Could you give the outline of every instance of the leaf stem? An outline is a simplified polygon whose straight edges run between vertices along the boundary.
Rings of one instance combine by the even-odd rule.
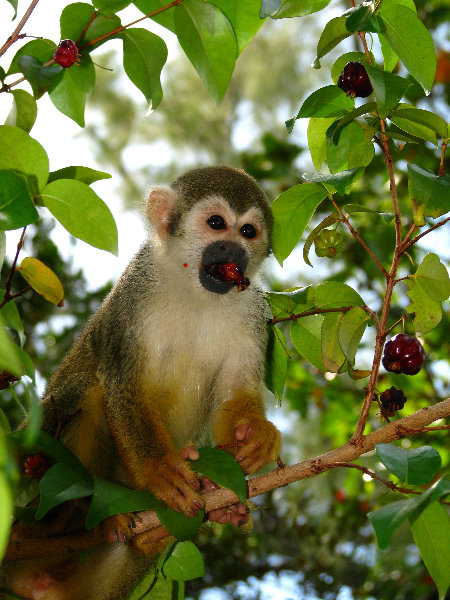
[[[19,254],[23,246],[24,237],[26,232],[27,226],[25,226],[22,231],[19,241],[17,245],[16,253],[7,278],[5,285],[5,291],[3,299],[0,303],[0,308],[3,306],[13,298],[18,295],[11,295],[11,291],[12,279],[15,272]],[[21,294],[22,293],[26,290],[22,290]]]
[[[148,18],[150,18],[173,7],[177,6],[183,3],[184,0],[174,0],[174,1],[130,23],[126,25],[115,28],[114,30],[80,46],[79,49],[80,51],[85,48],[93,45],[103,40],[113,36],[130,27]]]
[[[431,232],[440,227],[446,224],[450,219],[450,217],[448,217],[443,220],[439,222],[425,231],[420,234],[405,244],[405,242],[404,241],[401,250],[403,254],[410,246],[411,246],[416,243],[420,239]]]

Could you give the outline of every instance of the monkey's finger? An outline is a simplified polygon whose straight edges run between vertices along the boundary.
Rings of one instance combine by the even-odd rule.
[[[219,485],[217,484],[208,477],[206,476],[201,476],[200,479],[200,485],[201,487],[200,492],[202,493],[206,493],[219,489]]]
[[[161,473],[169,486],[163,498],[170,507],[180,511],[192,517],[196,516],[198,510],[204,509],[204,500],[183,477],[180,476],[177,470],[167,469]],[[196,481],[197,485],[200,485],[197,479]]]
[[[200,455],[198,451],[192,444],[188,444],[180,451],[180,455],[182,459],[187,460],[196,460],[198,459]]]
[[[253,428],[251,423],[245,422],[247,423],[242,423],[238,425],[235,429],[235,437],[238,442],[243,442],[245,443],[249,441],[251,437],[253,432]]]

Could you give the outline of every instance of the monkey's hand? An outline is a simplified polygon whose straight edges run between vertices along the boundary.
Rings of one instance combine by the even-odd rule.
[[[234,430],[235,439],[238,443],[238,447],[236,455],[236,459],[245,473],[255,473],[268,463],[275,462],[281,451],[281,434],[272,423],[263,418],[255,416],[243,419],[238,423]]]
[[[204,508],[205,502],[199,492],[200,488],[200,483],[197,476],[190,468],[187,460],[195,460],[199,458],[199,453],[192,445],[188,444],[179,451],[172,451],[161,457],[147,459],[144,466],[143,487],[148,489],[175,511],[183,513],[190,517],[195,517],[198,511]]]
[[[210,521],[222,524],[229,523],[234,526],[242,526],[248,523],[250,517],[249,508],[244,504],[240,502],[236,502],[230,506],[213,510],[207,513],[207,519]],[[218,489],[219,487],[216,483],[206,476],[202,476],[200,479],[201,487],[201,493],[207,493]]]

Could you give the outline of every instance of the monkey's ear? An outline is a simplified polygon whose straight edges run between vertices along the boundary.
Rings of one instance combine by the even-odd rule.
[[[176,200],[176,193],[168,186],[161,186],[150,193],[147,204],[147,217],[149,221],[155,229],[160,239],[163,240],[167,239],[170,220]]]

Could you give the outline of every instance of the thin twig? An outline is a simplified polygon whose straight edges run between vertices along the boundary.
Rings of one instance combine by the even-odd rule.
[[[27,10],[10,37],[9,37],[5,43],[0,49],[0,57],[7,51],[9,47],[19,39],[20,33],[25,24],[36,6],[39,0],[33,0]]]
[[[12,299],[11,293],[12,279],[15,272],[19,254],[23,246],[23,242],[27,226],[25,226],[22,231],[19,242],[18,242],[15,256],[9,272],[8,277],[5,284],[5,291],[3,300],[0,304],[0,308]]]
[[[343,213],[340,208],[336,203],[333,197],[330,197],[330,200],[338,212],[340,216],[341,220],[348,228],[353,236],[363,247],[371,257],[374,261],[380,270],[383,274],[386,279],[388,274],[377,258],[373,253],[351,224],[347,218]]]
[[[446,224],[450,219],[450,217],[448,217],[441,221],[420,234],[402,246],[401,251],[404,252],[411,246],[416,243],[420,239],[431,232],[440,227]]]
[[[126,25],[115,28],[114,30],[80,46],[79,49],[80,51],[87,47],[94,45],[99,42],[103,40],[113,36],[130,27],[146,19],[154,16],[173,7],[177,6],[183,3],[184,0],[175,0],[169,4],[162,7]]]
[[[408,315],[404,314],[403,314],[401,318],[396,321],[390,328],[386,330],[385,334],[386,336],[401,322],[403,322],[408,319]],[[401,280],[396,280],[395,283],[396,283]]]
[[[443,140],[441,146],[441,153],[440,164],[437,175],[441,176],[445,174],[444,162],[445,158],[445,154],[448,142],[447,140]]]

